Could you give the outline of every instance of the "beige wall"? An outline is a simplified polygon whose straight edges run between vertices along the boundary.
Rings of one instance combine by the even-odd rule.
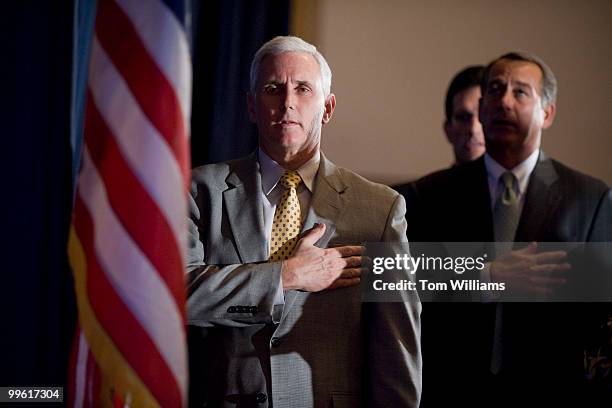
[[[499,1],[495,0],[429,1],[304,0],[295,2],[297,13],[293,21],[294,33],[316,43],[330,63],[333,73],[332,91],[337,95],[338,103],[333,120],[323,131],[323,146],[325,153],[338,164],[352,169],[374,180],[391,184],[406,181],[449,165],[452,160],[451,150],[442,133],[444,95],[450,78],[465,65],[484,63],[505,52],[516,49],[532,51],[541,56],[557,75],[559,86],[557,116],[553,127],[544,133],[543,148],[547,153],[574,168],[602,179],[612,186],[612,0],[565,1],[549,0]]]

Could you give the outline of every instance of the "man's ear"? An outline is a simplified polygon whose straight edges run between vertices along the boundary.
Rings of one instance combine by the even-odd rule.
[[[484,123],[483,118],[483,99],[484,98],[480,97],[478,103],[478,119],[481,124],[483,124]]]
[[[451,126],[448,120],[445,120],[443,124],[443,129],[447,139],[449,143],[453,144],[454,142],[453,137],[453,133],[450,128]]]
[[[325,110],[322,119],[322,124],[326,124],[330,121],[334,111],[336,104],[336,98],[334,94],[330,93],[327,97],[325,101]]]
[[[544,108],[543,107],[544,113],[544,119],[543,123],[542,128],[545,129],[549,128],[553,123],[556,112],[556,107],[555,103],[550,103],[549,105]]]
[[[246,96],[247,98],[247,107],[249,118],[252,123],[256,123],[255,103],[253,95],[249,92],[248,92]]]

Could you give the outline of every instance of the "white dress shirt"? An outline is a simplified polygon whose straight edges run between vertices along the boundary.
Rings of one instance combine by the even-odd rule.
[[[530,177],[537,163],[540,151],[537,148],[527,159],[520,163],[510,170],[515,176],[518,183],[513,186],[519,200],[519,215],[522,211],[526,193]],[[498,163],[486,152],[484,157],[491,202],[491,208],[494,209],[497,201],[502,192],[502,187],[499,179],[504,172],[509,171]]]
[[[264,225],[266,244],[269,253],[273,220],[276,208],[282,198],[283,188],[279,182],[281,177],[284,173],[285,169],[272,159],[260,148],[258,151],[258,158],[262,183],[262,196]],[[320,152],[317,152],[313,157],[300,167],[297,171],[302,179],[302,183],[298,186],[297,191],[298,198],[300,205],[301,220],[303,224],[310,207],[315,178],[320,164]],[[274,303],[276,305],[284,304],[284,295],[282,287],[282,275],[281,279]]]
[[[283,188],[279,182],[281,177],[284,173],[285,169],[272,159],[260,148],[258,154],[262,184],[262,192],[264,219],[264,227],[266,235],[266,240],[268,248],[270,243],[273,219],[276,208],[282,196]],[[320,154],[318,151],[314,156],[297,170],[303,182],[297,187],[297,193],[300,205],[301,219],[303,223],[310,206],[314,182],[320,161]]]

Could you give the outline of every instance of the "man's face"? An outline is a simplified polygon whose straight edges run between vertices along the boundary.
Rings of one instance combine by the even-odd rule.
[[[453,145],[454,154],[457,162],[460,163],[474,160],[481,156],[485,151],[484,137],[482,127],[478,119],[478,110],[479,100],[481,95],[479,86],[473,86],[462,91],[454,95],[452,103],[452,114],[450,120],[445,122],[444,129],[449,142]]]
[[[530,62],[506,60],[502,59],[493,65],[482,98],[480,106],[480,118],[485,134],[487,151],[505,152],[525,158],[540,147],[541,131],[551,125],[554,117],[555,107],[553,103],[543,108],[541,94],[542,72],[538,65]]]
[[[298,159],[303,163],[319,149],[321,126],[330,120],[335,104],[335,96],[331,94],[325,99],[322,89],[319,64],[311,54],[298,52],[287,52],[276,55],[267,55],[261,62],[255,93],[248,96],[248,104],[250,119],[258,125],[260,145],[269,156],[281,164]]]

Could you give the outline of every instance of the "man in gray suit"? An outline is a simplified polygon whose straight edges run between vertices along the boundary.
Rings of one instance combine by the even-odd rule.
[[[327,63],[315,47],[296,37],[277,37],[260,47],[251,65],[251,88],[248,97],[249,114],[259,131],[259,149],[246,158],[194,169],[190,205],[190,243],[188,255],[189,289],[187,312],[189,328],[190,378],[190,402],[191,406],[224,407],[417,407],[420,401],[421,367],[419,336],[420,304],[415,293],[401,293],[402,302],[362,303],[360,282],[363,247],[355,244],[377,241],[402,242],[406,245],[405,199],[387,187],[372,183],[345,169],[336,166],[320,152],[321,127],[331,120],[337,99],[330,91],[331,72]]]

